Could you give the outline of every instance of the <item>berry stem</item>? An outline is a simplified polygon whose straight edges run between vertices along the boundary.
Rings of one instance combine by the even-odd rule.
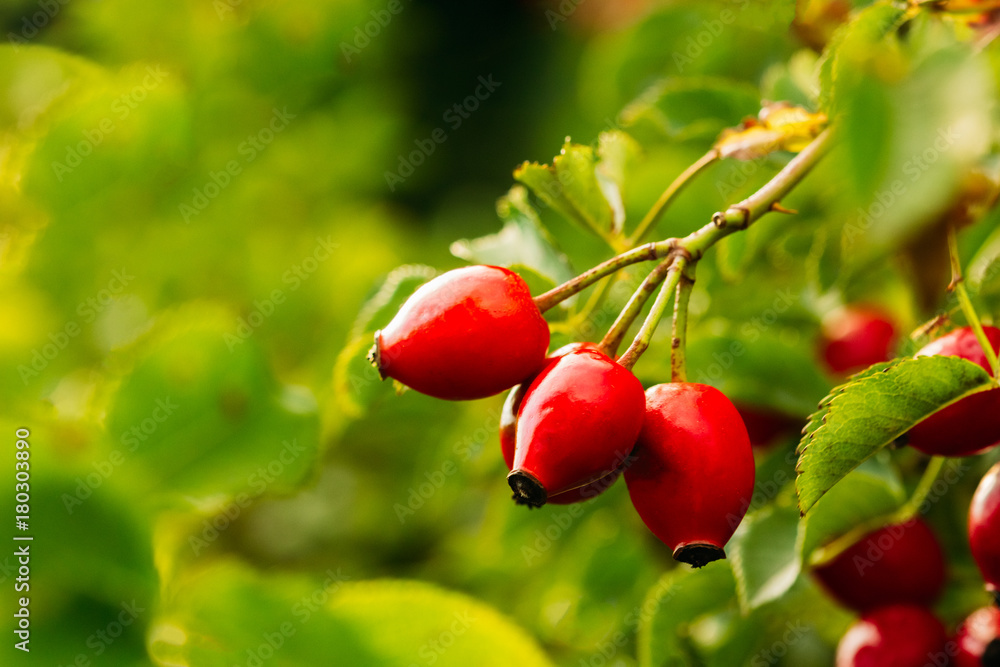
[[[957,234],[954,226],[949,226],[948,233],[948,245],[952,274],[951,282],[948,287],[949,291],[953,291],[957,297],[962,310],[969,324],[972,328],[982,348],[992,370],[993,382],[996,386],[1000,381],[1000,361],[984,331],[982,324],[965,287],[959,257],[957,241]]]
[[[742,201],[714,214],[710,223],[680,240],[677,245],[688,252],[693,260],[700,259],[709,248],[723,238],[734,232],[744,230],[765,214],[772,211],[787,212],[780,204],[780,200],[784,197],[802,180],[831,148],[833,135],[831,129],[826,129],[818,136],[767,183],[754,193]]]
[[[647,243],[622,253],[590,269],[570,280],[534,298],[536,305],[543,312],[581,291],[603,278],[629,265],[672,255],[685,261],[700,259],[710,247],[731,233],[745,229],[765,214],[772,211],[789,212],[780,205],[780,200],[792,190],[811,170],[831,147],[833,134],[828,128],[817,137],[764,186],[744,200],[712,215],[712,221],[700,229],[681,239],[673,238]]]
[[[600,283],[585,305],[577,312],[571,315],[567,320],[550,324],[551,331],[561,331],[575,338],[578,333],[577,329],[586,323],[590,317],[601,305],[610,292],[614,282],[612,278]]]
[[[874,517],[859,524],[843,535],[826,545],[815,550],[810,558],[810,565],[817,567],[828,563],[869,534],[888,525],[901,524],[908,522],[921,513],[921,509],[943,469],[947,459],[942,456],[936,456],[931,458],[917,486],[908,501],[895,511],[889,514]]]
[[[540,311],[544,312],[566,299],[585,289],[601,279],[633,264],[663,257],[668,253],[673,246],[675,240],[670,239],[656,243],[648,243],[618,255],[601,263],[570,280],[534,298],[535,303]]]
[[[676,290],[672,328],[671,382],[687,382],[686,365],[686,340],[688,313],[690,297],[695,283],[695,274],[696,262],[690,262],[680,273]]]
[[[628,240],[628,247],[636,245],[653,228],[664,212],[684,188],[701,172],[719,159],[719,151],[714,147],[705,154],[678,176],[674,180],[665,190],[640,222]]]
[[[608,355],[614,357],[626,335],[629,328],[641,312],[649,298],[666,277],[674,258],[669,258],[662,261],[643,281],[640,286],[632,295],[624,308],[619,314],[612,326],[602,340],[598,346]]]
[[[628,369],[632,368],[638,359],[648,347],[657,326],[665,311],[671,295],[678,283],[688,260],[682,255],[678,255],[669,268],[666,279],[662,285],[650,311],[636,336],[626,351],[618,360],[621,365]]]

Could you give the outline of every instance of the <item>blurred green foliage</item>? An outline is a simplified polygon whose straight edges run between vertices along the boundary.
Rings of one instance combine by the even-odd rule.
[[[969,26],[929,12],[906,17],[889,2],[860,2],[823,54],[807,45],[819,27],[788,29],[798,3],[710,2],[464,3],[367,0],[230,0],[127,3],[122,0],[18,1],[0,7],[7,44],[0,48],[0,396],[4,450],[12,470],[16,428],[31,431],[31,665],[294,665],[826,665],[850,616],[820,593],[802,565],[814,549],[858,522],[898,508],[920,471],[911,451],[873,457],[829,492],[804,523],[795,514],[793,434],[758,456],[758,491],[726,561],[694,573],[678,567],[636,516],[620,483],[592,502],[528,512],[510,502],[496,434],[502,397],[450,405],[382,383],[363,358],[372,336],[420,282],[463,261],[512,264],[537,293],[610,256],[617,231],[632,229],[671,179],[707,151],[720,131],[757,112],[762,101],[783,99],[839,115],[843,141],[786,203],[796,218],[773,216],[724,241],[701,262],[691,305],[689,373],[742,401],[804,420],[835,382],[819,365],[815,351],[823,316],[852,301],[879,302],[908,331],[952,304],[944,294],[948,270],[924,258],[943,246],[942,223],[957,216],[971,170],[995,180],[997,47],[973,48]],[[684,191],[659,223],[655,237],[684,236],[765,183],[790,157],[780,152],[752,162],[720,161]],[[977,460],[929,513],[949,552],[951,582],[939,610],[950,624],[983,601],[961,528],[969,496],[988,460]],[[588,291],[551,313],[553,344],[601,337],[643,275],[632,268],[615,277],[600,307],[587,311]],[[1000,313],[1000,246],[994,209],[959,239],[977,300],[987,320]],[[0,553],[5,665],[25,658],[13,649],[15,560],[12,547]],[[647,386],[670,377],[665,325],[635,370]],[[3,516],[14,520],[11,486],[2,489]],[[500,84],[476,98],[482,76]],[[571,173],[572,188],[558,188],[560,169]]]

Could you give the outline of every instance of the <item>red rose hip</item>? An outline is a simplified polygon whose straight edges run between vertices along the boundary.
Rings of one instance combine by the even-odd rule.
[[[375,344],[370,357],[382,376],[393,378],[419,392],[443,399],[460,400],[487,397],[509,388],[538,371],[543,362],[549,341],[549,330],[524,281],[515,273],[505,268],[489,266],[471,266],[446,272],[422,286],[407,300],[390,323],[375,335]]]
[[[870,533],[840,554],[831,562],[813,569],[813,574],[830,594],[845,606],[862,612],[891,604],[904,603],[928,605],[934,602],[941,592],[945,579],[945,563],[941,547],[934,534],[924,521],[916,519],[909,523],[886,526]]]
[[[953,667],[1000,667],[1000,610],[995,605],[976,610],[959,627],[954,640],[957,650],[951,665]]]
[[[957,457],[977,454],[1000,442],[1000,389],[993,389],[970,395],[934,413],[909,430],[907,444],[927,454]],[[971,327],[963,327],[933,341],[920,350],[916,356],[957,356],[977,364],[992,375],[986,356]],[[1000,329],[985,325],[985,333],[994,351],[1000,350]]]
[[[588,347],[569,352],[544,368],[528,387],[521,402],[516,421],[516,445],[508,482],[518,503],[537,507],[543,505],[550,497],[582,487],[614,473],[629,454],[642,425],[644,406],[642,385],[634,375],[602,352]]]
[[[968,528],[970,549],[987,585],[987,589],[995,593],[1000,590],[1000,463],[993,466],[981,480],[970,503]]]
[[[849,306],[832,314],[824,319],[823,330],[822,356],[827,365],[834,373],[845,374],[866,368],[876,363],[887,361],[890,357],[896,337],[896,328],[888,315],[875,308],[869,307]]]
[[[946,665],[949,661],[944,649],[947,638],[943,625],[931,612],[920,606],[906,605],[891,605],[869,612],[849,628],[839,643],[836,656],[836,667],[924,667],[937,664]]]
[[[693,383],[669,383],[655,386],[646,391],[646,415],[631,463],[624,474],[633,505],[649,529],[672,550],[675,559],[699,567],[725,556],[724,547],[743,518],[752,498],[755,474],[753,454],[747,431],[737,410],[725,395],[711,386]]]
[[[534,377],[510,389],[501,411],[499,431],[501,450],[508,471],[512,470],[516,445],[517,414],[527,388]],[[620,475],[623,468],[621,466],[612,473],[587,485],[548,497],[547,504],[569,504],[594,498],[612,485]],[[589,343],[573,343],[561,348],[547,358],[545,363],[546,367],[558,358],[575,350],[586,347],[597,349],[596,345]]]

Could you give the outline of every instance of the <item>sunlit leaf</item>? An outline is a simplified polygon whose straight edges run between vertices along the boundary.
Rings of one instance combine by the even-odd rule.
[[[986,389],[990,386],[990,378],[982,368],[962,358],[933,356],[901,360],[891,364],[879,365],[875,370],[860,374],[834,390],[823,402],[806,427],[801,442],[796,484],[800,510],[806,514],[826,492],[857,466],[931,414],[972,393]]]

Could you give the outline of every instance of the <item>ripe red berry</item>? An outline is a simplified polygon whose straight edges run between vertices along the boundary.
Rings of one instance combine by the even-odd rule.
[[[587,485],[613,473],[629,454],[641,427],[644,413],[644,398],[641,384],[632,373],[598,350],[583,347],[566,354],[544,368],[526,390],[517,415],[515,452],[508,481],[518,503],[541,507],[550,497]]]
[[[842,638],[837,649],[836,667],[924,667],[937,664],[946,665],[949,659],[944,651],[947,638],[943,625],[931,612],[920,606],[906,605],[891,605],[869,612],[851,626]]]
[[[896,336],[896,328],[889,316],[876,308],[851,306],[835,312],[823,320],[823,332],[822,355],[827,365],[834,373],[844,374],[863,369],[874,364],[888,360],[891,356]]]
[[[447,272],[420,287],[405,303],[390,323],[375,335],[375,344],[370,357],[382,376],[392,378],[422,393],[441,398],[455,400],[482,398],[503,391],[536,372],[542,365],[549,341],[549,330],[524,281],[515,273],[505,268],[489,266],[471,266]]]
[[[968,396],[936,412],[913,427],[909,432],[907,441],[909,445],[930,455],[966,456],[982,452],[1000,442],[1000,389],[993,389]],[[963,327],[933,341],[920,350],[916,356],[928,356],[937,355],[961,357],[979,365],[992,375],[986,356],[971,327]],[[985,333],[994,350],[1000,350],[1000,329],[986,325]]]
[[[652,386],[646,393],[646,415],[631,463],[624,473],[632,503],[649,529],[672,550],[675,559],[699,567],[725,556],[724,547],[743,518],[752,498],[755,474],[753,454],[746,429],[737,410],[725,395],[711,386],[693,383],[671,383]]]
[[[952,662],[952,667],[1000,667],[1000,610],[995,605],[976,610],[959,627],[954,640],[957,652]]]
[[[934,534],[924,521],[916,519],[908,523],[889,525],[869,534],[840,554],[832,561],[813,570],[815,576],[831,595],[845,606],[862,612],[890,604],[904,603],[928,605],[934,602],[941,592],[945,578],[945,561],[940,545]]]
[[[525,393],[533,378],[529,378],[509,391],[501,412],[499,434],[502,454],[508,470],[512,470],[516,445],[516,436],[517,414]],[[620,475],[623,468],[619,467],[614,472],[587,485],[548,497],[547,504],[569,504],[594,498],[612,485]],[[556,359],[578,349],[585,348],[598,349],[595,344],[587,342],[572,343],[561,348],[546,358],[543,369],[554,363]]]
[[[996,592],[1000,590],[1000,463],[993,466],[981,480],[974,494],[970,505],[968,529],[971,552],[980,570],[989,590]]]
[[[499,436],[502,454],[508,469],[512,471],[516,444],[516,436],[517,414],[527,388],[534,378],[530,378],[510,390],[502,408],[500,419]],[[611,474],[584,486],[551,496],[546,501],[551,504],[569,504],[594,498],[612,485],[620,475],[623,468],[619,467]],[[593,343],[572,343],[561,348],[545,359],[545,368],[559,358],[570,352],[586,347],[598,349]]]

